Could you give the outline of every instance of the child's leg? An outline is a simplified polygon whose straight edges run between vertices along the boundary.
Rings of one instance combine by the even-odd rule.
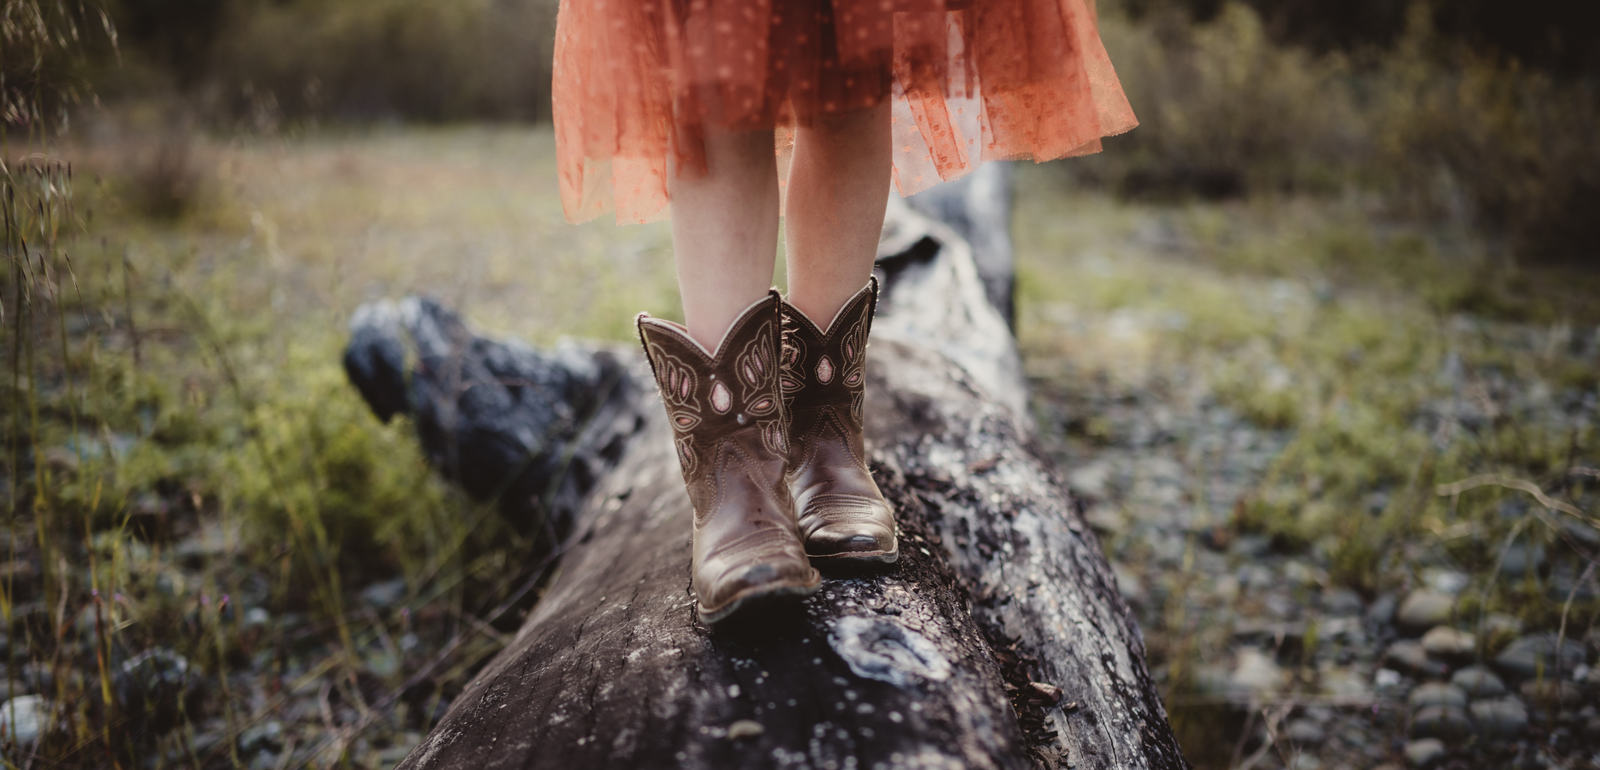
[[[673,173],[669,179],[674,256],[687,327],[694,339],[712,353],[737,315],[763,296],[771,284],[775,262],[779,211],[773,131],[769,130],[709,134],[704,140],[708,173],[702,177],[684,180]]]
[[[786,327],[784,394],[789,421],[790,463],[787,477],[807,555],[816,563],[855,564],[895,562],[898,557],[897,531],[892,508],[877,486],[866,463],[862,421],[865,392],[865,351],[876,299],[876,283],[868,283],[886,208],[890,175],[891,141],[888,104],[822,122],[798,132],[786,213],[789,285]],[[787,316],[797,312],[809,320]]]
[[[891,158],[890,104],[887,100],[875,108],[817,120],[813,126],[798,129],[785,210],[789,301],[820,327],[827,324],[850,297],[860,291],[870,275],[883,222],[890,182]]]
[[[783,483],[787,461],[780,375],[782,301],[769,290],[776,253],[778,194],[772,130],[716,134],[705,141],[708,173],[699,179],[670,179],[675,259],[688,329],[641,314],[637,325],[675,437],[675,446],[693,509],[691,576],[701,622],[715,623],[754,603],[814,593],[821,577],[809,563],[795,523],[794,505]]]

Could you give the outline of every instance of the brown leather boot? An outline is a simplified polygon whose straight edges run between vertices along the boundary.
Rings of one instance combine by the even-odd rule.
[[[705,351],[681,325],[640,314],[636,323],[675,434],[677,453],[694,512],[692,581],[702,622],[715,623],[752,602],[780,596],[812,594],[820,584],[820,575],[810,566],[797,531],[793,505],[785,485],[786,441],[778,376],[781,341],[780,300],[775,289],[736,318],[714,355]]]
[[[867,468],[863,442],[863,407],[865,350],[877,297],[878,283],[874,276],[837,314],[826,331],[819,329],[805,314],[787,303],[783,306],[784,332],[782,387],[788,414],[790,442],[788,480],[807,554],[813,560],[826,560],[830,563],[878,562],[891,563],[898,559],[897,529],[890,504],[885,500]]]

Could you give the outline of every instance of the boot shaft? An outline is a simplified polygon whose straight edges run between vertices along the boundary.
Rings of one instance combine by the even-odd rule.
[[[786,457],[788,445],[779,380],[781,303],[775,290],[737,316],[714,352],[705,350],[681,325],[640,314],[636,323],[671,425],[683,476],[698,515],[707,510],[714,487],[715,466],[720,456],[735,449],[742,462],[761,464]]]
[[[860,456],[863,452],[861,437],[864,396],[866,350],[877,299],[878,283],[874,275],[865,287],[844,304],[824,330],[795,307],[785,304],[783,308],[784,337],[781,379],[783,397],[788,414],[790,447],[796,447],[801,437],[822,429],[825,422],[839,422],[838,426],[850,439],[850,449]]]

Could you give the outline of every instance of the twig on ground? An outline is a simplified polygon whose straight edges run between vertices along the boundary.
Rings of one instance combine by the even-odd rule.
[[[1495,486],[1522,491],[1531,495],[1548,509],[1561,511],[1593,525],[1600,525],[1582,510],[1568,503],[1550,498],[1539,486],[1525,480],[1509,478],[1494,474],[1481,474],[1450,484],[1442,484],[1436,487],[1436,493],[1440,496],[1455,497],[1466,491],[1483,486]]]

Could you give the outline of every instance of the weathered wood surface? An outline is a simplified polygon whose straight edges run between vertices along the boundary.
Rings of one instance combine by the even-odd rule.
[[[879,485],[900,510],[902,562],[887,572],[831,578],[805,603],[711,631],[697,622],[689,589],[689,510],[664,417],[641,357],[603,351],[622,373],[606,398],[590,400],[567,453],[587,458],[592,480],[571,517],[552,529],[566,534],[560,573],[514,639],[470,684],[402,768],[579,767],[989,767],[1186,768],[1143,662],[1143,641],[1094,538],[1030,443],[1024,387],[1011,333],[979,279],[970,248],[951,228],[894,205],[879,262],[886,282],[868,358],[868,441]],[[471,355],[469,346],[434,363],[435,378]],[[606,452],[580,446],[587,441],[605,442]],[[488,378],[465,391],[498,387]],[[410,408],[419,410],[414,372]]]

